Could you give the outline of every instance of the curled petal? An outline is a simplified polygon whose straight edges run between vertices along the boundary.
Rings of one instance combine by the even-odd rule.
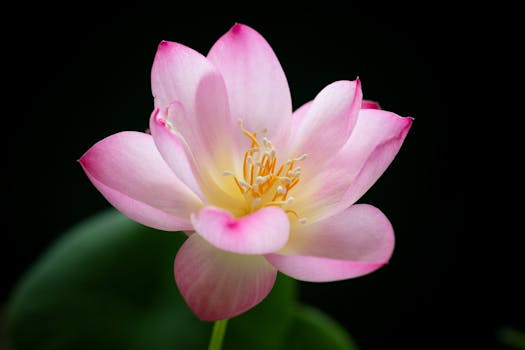
[[[220,249],[230,252],[242,254],[264,254],[277,251],[283,247],[288,240],[290,226],[288,218],[284,211],[276,207],[270,207],[262,208],[254,212],[240,218],[234,218],[228,211],[213,207],[206,207],[201,210],[198,215],[192,215],[191,218],[195,231],[211,244]]]
[[[187,145],[183,137],[174,128],[171,116],[185,113],[183,107],[178,101],[173,101],[168,108],[168,116],[164,115],[159,108],[152,113],[149,124],[152,136],[159,151],[165,161],[171,169],[178,177],[182,181],[202,199],[204,199],[201,189],[198,184],[194,174],[198,172],[194,167],[194,162],[190,159],[191,154]]]
[[[412,118],[404,118],[390,112],[374,109],[364,109],[359,112],[358,120],[349,139],[339,153],[334,157],[308,181],[308,186],[301,192],[295,195],[296,203],[301,206],[302,213],[312,221],[331,216],[347,208],[354,203],[369,189],[388,167],[398,152],[412,124]]]
[[[157,150],[151,136],[143,133],[135,132],[122,132],[108,137],[97,143],[84,154],[79,161],[91,181],[110,203],[132,219],[151,227],[166,230],[183,230],[191,228],[190,213],[198,210],[203,205],[199,199],[168,167]]]
[[[263,256],[257,255],[242,255],[229,253],[214,247],[197,234],[192,234],[179,250],[175,259],[174,268],[176,283],[183,297],[189,306],[200,319],[207,321],[213,321],[231,318],[250,309],[262,301],[271,290],[275,282],[277,272],[274,267],[265,260]]]
[[[281,252],[265,256],[280,271],[299,280],[318,282],[334,281],[356,277],[372,272],[387,263],[392,254],[394,247],[394,236],[392,227],[389,221],[380,210],[372,206],[364,204],[358,204],[333,217],[302,227],[298,227],[289,243]]]
[[[175,174],[205,202],[211,204],[218,202],[231,208],[235,208],[239,206],[239,199],[231,196],[230,193],[238,193],[238,191],[224,191],[228,184],[232,187],[233,182],[219,184],[213,175],[219,172],[208,162],[203,161],[202,152],[198,160],[185,139],[174,125],[179,125],[175,122],[185,117],[185,111],[182,105],[177,101],[173,101],[164,114],[159,108],[153,112],[150,119],[150,128],[153,138],[158,149],[163,158]],[[224,176],[220,176],[218,179],[224,181]]]
[[[304,165],[311,168],[312,173],[339,151],[342,146],[346,143],[354,127],[361,106],[362,94],[359,80],[355,81],[340,81],[332,83],[323,89],[316,97],[305,113],[295,125],[297,129],[294,133],[294,138],[291,149],[299,155],[304,153],[308,153],[308,158]]]

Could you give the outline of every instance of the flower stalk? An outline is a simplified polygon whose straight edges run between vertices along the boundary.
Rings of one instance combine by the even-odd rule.
[[[208,350],[221,350],[224,337],[228,322],[228,318],[224,320],[220,320],[215,322],[213,328]]]

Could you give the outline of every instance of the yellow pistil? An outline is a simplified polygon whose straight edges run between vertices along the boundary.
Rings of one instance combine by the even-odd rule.
[[[271,141],[264,137],[261,143],[257,138],[257,133],[252,133],[244,128],[241,119],[238,124],[243,134],[251,140],[251,147],[245,152],[243,159],[243,165],[242,178],[238,178],[235,174],[229,171],[225,171],[223,175],[231,175],[240,192],[244,197],[247,204],[248,211],[251,212],[263,207],[273,206],[284,207],[285,212],[294,216],[299,222],[305,223],[307,218],[301,218],[296,211],[288,208],[289,205],[293,203],[293,197],[289,195],[290,190],[300,182],[301,168],[295,165],[297,161],[301,161],[306,158],[306,154],[296,158],[289,159],[284,163],[277,167],[277,159],[276,152]],[[260,133],[266,133],[265,129]]]

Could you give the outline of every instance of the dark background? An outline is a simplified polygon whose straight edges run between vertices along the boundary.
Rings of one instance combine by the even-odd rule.
[[[3,29],[3,78],[10,92],[5,96],[3,174],[7,179],[3,198],[8,207],[2,238],[2,284],[0,304],[5,302],[18,278],[65,229],[109,205],[87,180],[76,160],[95,142],[121,130],[145,130],[153,104],[149,83],[150,70],[157,44],[163,39],[180,42],[206,54],[211,45],[237,21],[252,26],[268,40],[283,65],[292,93],[294,109],[313,98],[325,85],[336,80],[361,78],[365,98],[379,101],[383,108],[416,120],[397,158],[376,185],[360,200],[380,207],[393,223],[398,243],[390,265],[368,276],[342,282],[322,284],[300,283],[300,299],[329,313],[349,330],[363,349],[406,348],[449,348],[480,345],[505,349],[497,340],[498,329],[506,325],[524,329],[523,288],[519,284],[523,265],[514,236],[504,221],[497,224],[472,209],[470,188],[477,194],[494,191],[494,184],[485,183],[469,172],[485,148],[476,141],[477,125],[490,118],[488,110],[479,112],[467,106],[479,104],[473,70],[479,56],[472,55],[487,38],[471,10],[463,12],[455,7],[428,3],[418,6],[344,3],[344,7],[326,2],[312,6],[304,4],[292,11],[283,9],[283,4],[255,3],[246,8],[202,5],[199,9],[186,9],[175,2],[168,5],[127,3],[122,6],[43,5],[20,8],[4,13],[16,23]],[[490,64],[477,73],[492,76]],[[467,14],[474,22],[464,22]],[[466,218],[473,210],[475,219]],[[484,80],[489,90],[492,83]]]

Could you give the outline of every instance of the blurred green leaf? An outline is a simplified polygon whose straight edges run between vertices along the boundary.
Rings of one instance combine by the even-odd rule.
[[[282,348],[288,350],[321,349],[342,350],[357,350],[358,348],[356,344],[339,324],[324,313],[319,310],[309,306],[301,305],[295,309],[293,321],[285,338],[285,346]]]
[[[278,349],[283,345],[284,338],[292,320],[294,312],[296,308],[296,288],[297,282],[289,277],[279,274],[275,285],[272,291],[266,299],[259,305],[252,310],[230,320],[228,326],[223,346],[224,350],[242,349],[259,350]]]
[[[497,335],[500,342],[511,348],[518,350],[525,350],[525,332],[509,326],[502,326],[498,331]]]
[[[207,341],[201,337],[210,330],[210,325],[198,322],[192,314],[182,303],[173,282],[172,269],[173,258],[184,237],[179,233],[156,232],[133,222],[114,211],[109,211],[91,218],[70,230],[35,264],[15,291],[8,310],[8,331],[17,349],[145,349],[149,342],[151,348],[165,349],[175,341],[183,347],[196,345],[203,348]]]
[[[113,210],[95,216],[72,228],[31,268],[14,291],[7,309],[8,334],[15,350],[123,349],[130,350],[155,349],[206,349],[211,333],[212,323],[199,321],[184,302],[177,290],[173,276],[173,260],[186,235],[181,233],[157,231],[135,223]],[[340,326],[319,311],[296,304],[296,281],[279,274],[277,282],[269,296],[258,306],[229,322],[223,350],[247,349],[355,349]]]

